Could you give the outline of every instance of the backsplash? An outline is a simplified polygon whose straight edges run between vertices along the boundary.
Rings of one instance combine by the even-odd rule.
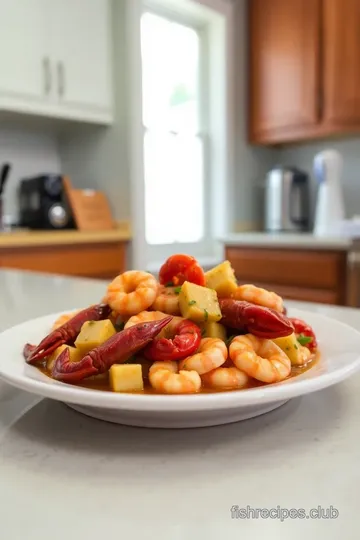
[[[356,138],[339,141],[322,141],[310,144],[295,145],[290,147],[284,148],[278,151],[276,158],[278,163],[285,165],[294,165],[302,169],[310,174],[312,179],[312,205],[314,206],[317,188],[313,173],[313,160],[315,155],[322,150],[331,148],[340,152],[344,161],[344,166],[342,179],[346,211],[347,217],[351,217],[355,214],[360,214],[360,138]]]
[[[11,163],[12,167],[4,193],[5,206],[4,213],[11,216],[16,219],[18,217],[17,194],[17,189],[20,179],[41,173],[57,173],[61,172],[61,165],[58,153],[57,140],[53,134],[42,131],[26,130],[18,128],[0,128],[0,164],[7,162]]]

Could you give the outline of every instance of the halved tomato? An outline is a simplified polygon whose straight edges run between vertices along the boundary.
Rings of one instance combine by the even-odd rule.
[[[205,286],[205,275],[203,270],[195,258],[191,256],[183,254],[177,254],[168,258],[161,268],[159,274],[159,280],[162,285],[166,285],[181,286],[186,281],[199,285]]]

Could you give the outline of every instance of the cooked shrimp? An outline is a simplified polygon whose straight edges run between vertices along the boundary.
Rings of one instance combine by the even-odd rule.
[[[298,366],[302,366],[306,364],[310,361],[312,354],[312,352],[306,347],[299,344],[298,345],[297,357],[296,361],[292,361],[292,364]]]
[[[126,323],[124,328],[126,329],[137,324],[144,322],[149,322],[163,319],[169,315],[159,311],[143,311],[140,313],[130,318]],[[171,334],[175,332],[176,327],[180,321],[185,320],[180,317],[173,317],[169,324],[158,334],[158,338],[171,336]]]
[[[58,328],[67,322],[75,316],[81,310],[76,310],[76,311],[69,313],[64,314],[58,317],[54,323],[53,322],[52,330],[54,330]]]
[[[249,378],[247,374],[237,368],[235,366],[226,368],[222,367],[213,370],[205,374],[201,377],[204,384],[208,387],[215,389],[224,389],[222,390],[231,389],[238,389],[243,387],[247,385]]]
[[[226,345],[221,339],[215,338],[202,338],[199,349],[197,353],[182,360],[179,364],[179,369],[188,370],[193,370],[202,375],[211,371],[223,365],[228,356],[228,351]]]
[[[283,313],[284,308],[283,303],[283,299],[278,295],[274,292],[261,288],[255,286],[250,284],[246,284],[244,285],[238,286],[232,296],[234,298],[237,300],[241,300],[256,304],[262,306],[266,307],[271,308],[281,313]]]
[[[199,375],[196,371],[190,371],[178,370],[178,366],[177,362],[171,361],[166,362],[156,362],[150,367],[149,374],[149,380],[151,385],[156,391],[167,394],[186,394],[197,393],[201,387],[201,379]]]
[[[287,378],[291,370],[291,364],[290,360],[284,351],[282,351],[272,340],[258,338],[250,334],[235,337],[231,343],[229,349],[230,356],[236,367],[251,377],[266,383],[273,383],[281,381]]]
[[[170,315],[180,315],[179,301],[179,297],[176,292],[176,287],[169,287],[161,286],[159,290],[158,294],[152,306],[153,310],[158,310]]]
[[[116,277],[109,285],[105,297],[103,301],[109,305],[112,309],[121,315],[135,315],[151,306],[155,300],[158,290],[158,284],[155,278],[149,273],[141,271],[128,271]]]

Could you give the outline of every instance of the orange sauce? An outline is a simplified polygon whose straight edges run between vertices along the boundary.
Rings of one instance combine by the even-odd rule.
[[[100,391],[112,392],[108,379],[103,376],[99,377],[93,377],[84,380],[79,383],[73,384],[71,385]],[[288,379],[296,377],[304,373],[315,366],[314,365],[318,363],[320,359],[320,354],[318,352],[313,355],[308,363],[304,366],[292,366],[291,372]],[[146,376],[144,376],[144,390],[141,392],[136,392],[136,394],[159,394],[151,386]],[[252,388],[264,386],[269,386],[268,384],[252,379],[246,387],[247,388]],[[216,390],[204,387],[203,386],[200,393],[217,393],[227,391],[240,391],[244,389],[230,390]],[[50,372],[44,366],[39,368],[42,373],[51,378]]]

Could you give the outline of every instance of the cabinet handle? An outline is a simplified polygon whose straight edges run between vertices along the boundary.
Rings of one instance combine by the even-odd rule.
[[[58,91],[60,96],[63,97],[65,93],[65,80],[64,67],[63,62],[59,61],[57,65],[58,71]]]
[[[46,95],[50,94],[51,88],[51,74],[50,61],[48,57],[44,57],[43,61],[44,79],[44,90]]]

